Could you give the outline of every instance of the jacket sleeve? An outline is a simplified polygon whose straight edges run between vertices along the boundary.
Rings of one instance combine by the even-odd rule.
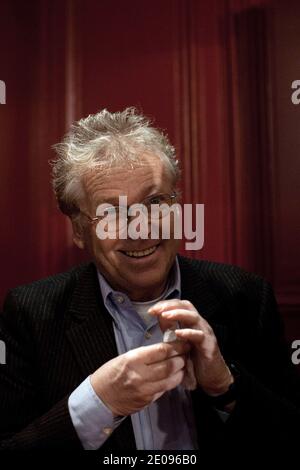
[[[6,349],[6,364],[0,364],[0,449],[11,450],[54,448],[82,448],[71,420],[68,408],[68,396],[64,397],[49,410],[45,410],[40,398],[38,379],[38,373],[35,366],[34,342],[30,334],[30,330],[26,322],[26,316],[19,311],[17,298],[10,292],[5,302],[4,310],[0,317],[0,339],[4,342]]]
[[[243,440],[247,439],[253,442],[265,442],[269,437],[273,444],[285,442],[291,445],[295,441],[300,425],[300,378],[296,369],[292,364],[291,355],[285,341],[283,324],[272,289],[268,282],[262,279],[260,291],[260,307],[256,322],[253,327],[249,324],[245,327],[252,331],[248,338],[244,329],[245,342],[245,352],[236,361],[240,374],[238,378],[238,397],[235,408],[225,426],[227,437]]]

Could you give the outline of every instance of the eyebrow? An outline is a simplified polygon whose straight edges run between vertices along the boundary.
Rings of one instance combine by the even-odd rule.
[[[162,190],[158,188],[156,184],[152,185],[149,186],[145,188],[144,192],[145,196],[140,198],[143,200],[148,197],[156,194],[160,194],[162,191]],[[102,200],[98,201],[97,202],[97,206],[107,203],[112,205],[114,206],[118,205],[119,201],[119,196],[115,196],[113,197],[109,197],[105,198],[105,196]]]
[[[115,196],[117,197],[112,197],[104,198],[99,201],[97,201],[97,206],[101,204],[108,203],[112,205],[117,205],[119,201],[119,196]]]

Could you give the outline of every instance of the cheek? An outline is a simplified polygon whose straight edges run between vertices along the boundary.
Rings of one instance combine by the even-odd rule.
[[[162,248],[163,248],[162,254],[161,261],[159,268],[163,271],[166,269],[169,269],[173,262],[179,249],[180,241],[172,239],[170,240],[165,240],[164,239]]]
[[[90,250],[89,250],[92,256],[96,259],[112,258],[115,254],[115,249],[116,241],[114,240],[99,240],[96,235],[95,238],[94,236],[90,241]]]
[[[178,237],[182,237],[183,230],[181,218],[178,215],[171,212],[170,216],[165,219],[161,220],[159,224],[160,233],[162,238],[166,239],[169,235],[171,240],[175,238],[176,235],[176,242],[178,239]],[[164,235],[164,232],[166,236],[162,236]]]
[[[174,251],[175,253],[178,249],[180,244],[180,240],[176,239],[171,237],[170,239],[164,240],[164,243],[166,247],[167,247],[169,251]]]

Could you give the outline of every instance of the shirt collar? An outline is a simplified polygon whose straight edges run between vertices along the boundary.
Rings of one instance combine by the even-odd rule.
[[[177,257],[176,257],[175,261],[170,273],[169,278],[168,287],[164,297],[164,299],[172,298],[173,297],[177,298],[181,298],[181,279],[179,263]],[[119,291],[116,291],[113,289],[98,269],[97,271],[99,284],[104,303],[107,306],[107,300],[113,296],[120,294],[124,296],[125,294]]]

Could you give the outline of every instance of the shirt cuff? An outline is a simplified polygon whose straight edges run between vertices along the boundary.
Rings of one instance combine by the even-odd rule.
[[[89,376],[73,391],[68,400],[68,407],[72,422],[80,440],[85,450],[95,450],[99,449],[112,433],[114,430],[125,418],[114,418],[113,414],[109,408],[105,405],[95,392],[91,384]]]

